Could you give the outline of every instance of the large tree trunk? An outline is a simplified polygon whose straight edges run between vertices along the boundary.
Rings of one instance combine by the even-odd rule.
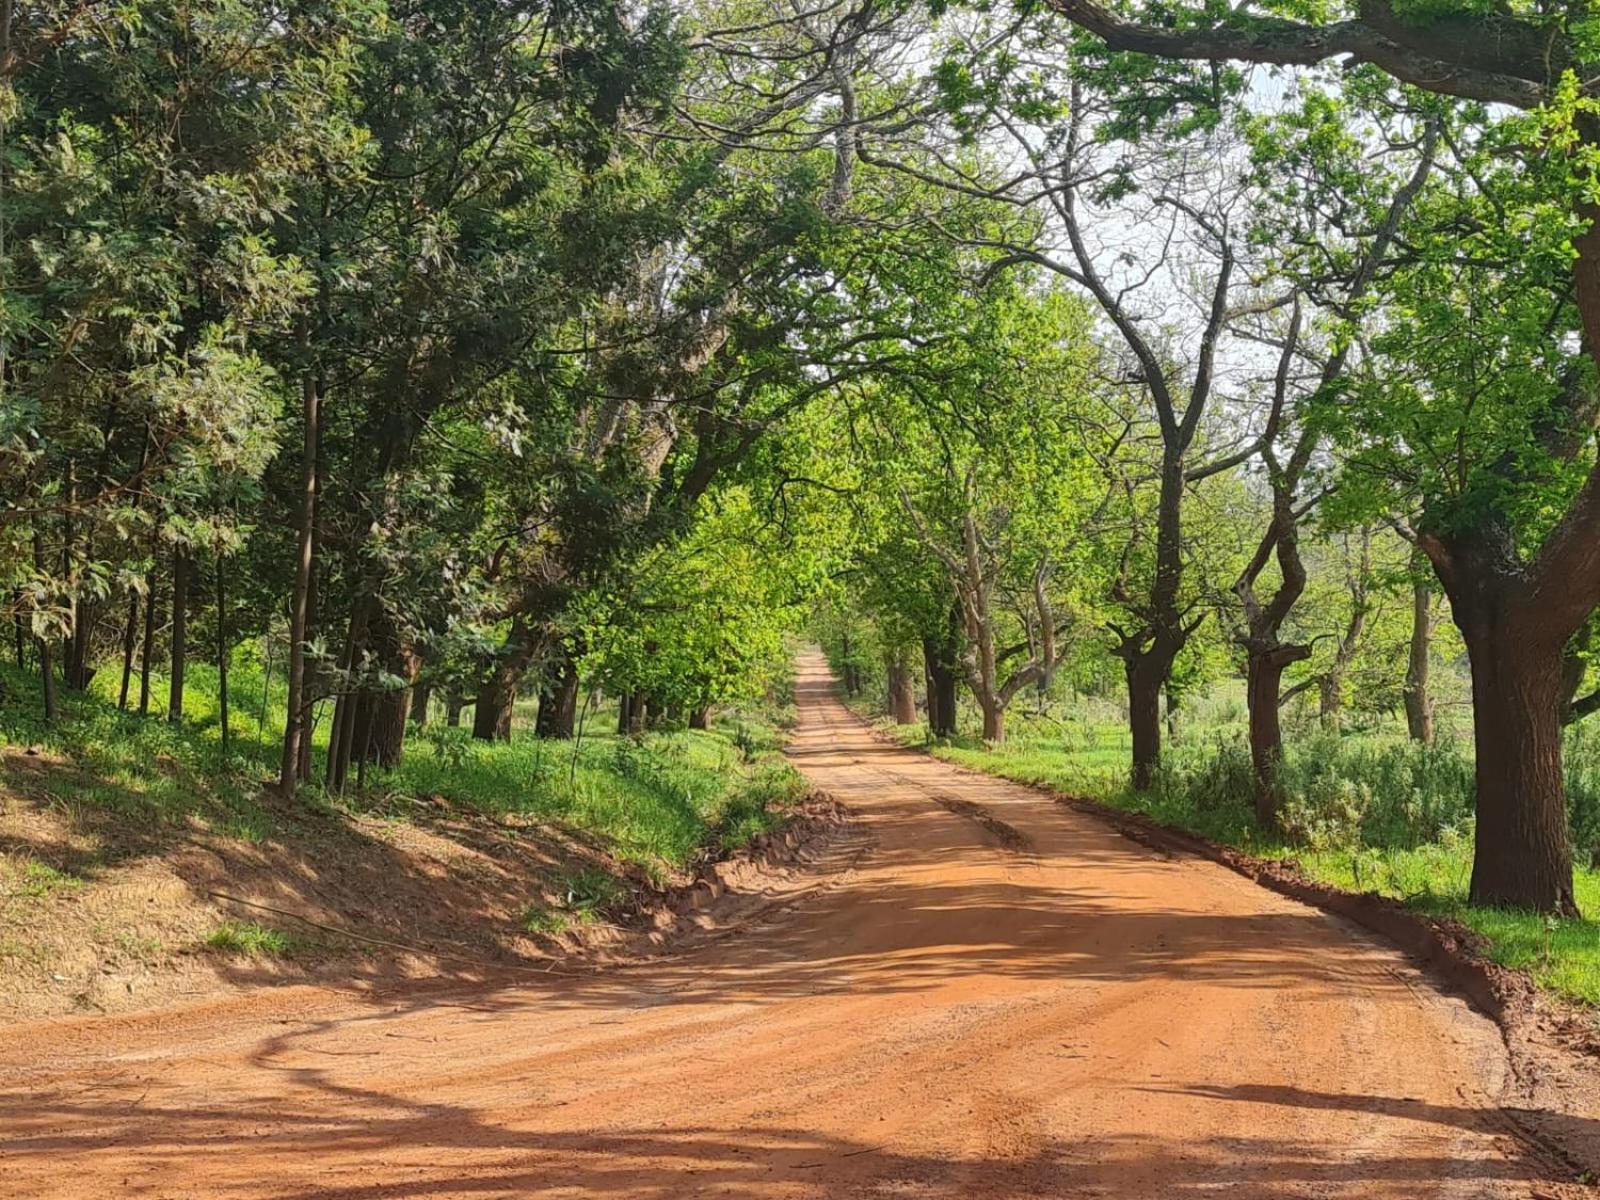
[[[1280,716],[1282,675],[1289,665],[1310,656],[1310,648],[1306,646],[1282,646],[1271,649],[1250,648],[1247,666],[1247,703],[1251,757],[1255,784],[1254,806],[1257,824],[1268,831],[1277,827],[1281,792],[1278,773],[1283,757],[1283,742]]]
[[[887,677],[888,709],[898,725],[914,724],[917,718],[914,686],[910,670],[904,662],[897,658],[888,664]]]
[[[1477,820],[1470,899],[1473,904],[1513,906],[1576,915],[1562,760],[1562,657],[1559,648],[1540,649],[1537,640],[1521,636],[1514,623],[1484,620],[1470,633],[1464,628],[1472,670],[1476,764]]]
[[[446,712],[447,726],[454,728],[461,726],[461,715],[466,703],[462,697],[453,693],[447,694],[446,705]]]
[[[708,730],[711,709],[709,705],[699,705],[691,713],[689,719],[689,728],[696,730]]]
[[[382,691],[369,689],[360,696],[366,736],[359,744],[362,760],[393,770],[402,762],[410,705],[410,685],[420,668],[420,660],[397,629],[392,614],[381,609],[371,626],[373,650],[388,672],[406,680],[406,686]]]
[[[302,381],[303,437],[295,573],[291,602],[287,675],[287,715],[279,771],[279,789],[286,794],[293,792],[302,774],[311,739],[306,688],[305,647],[311,598],[319,450],[319,388],[309,372]]]
[[[555,739],[571,739],[575,734],[579,687],[579,677],[576,665],[570,654],[563,652],[541,689],[535,730],[537,737]]]
[[[1002,744],[1005,739],[1005,707],[997,702],[983,706],[983,738],[985,742],[996,745]]]
[[[478,691],[476,699],[472,735],[479,740],[505,741],[511,738],[515,699],[522,675],[521,669],[508,659],[498,663]]]
[[[1135,791],[1147,791],[1154,785],[1161,758],[1162,731],[1160,702],[1170,661],[1162,662],[1151,653],[1131,655],[1124,660],[1129,702],[1129,718],[1132,746],[1130,782]]]
[[[180,549],[174,552],[173,571],[171,648],[171,664],[167,721],[175,723],[182,722],[184,705],[186,652],[186,636],[190,563],[187,553]]]
[[[1419,578],[1413,583],[1413,620],[1403,698],[1409,734],[1412,739],[1425,744],[1432,744],[1435,736],[1433,703],[1429,687],[1429,674],[1433,619],[1431,601],[1431,590],[1426,582]]]
[[[425,682],[418,682],[413,684],[411,691],[409,718],[411,722],[419,727],[426,726],[432,689],[432,685]]]
[[[482,740],[509,740],[511,736],[514,705],[523,678],[532,660],[534,649],[531,632],[520,617],[513,620],[506,644],[478,693],[474,712],[473,737]]]
[[[958,669],[951,646],[936,639],[924,638],[925,670],[927,682],[927,720],[930,732],[935,737],[954,737],[957,731],[957,697]]]

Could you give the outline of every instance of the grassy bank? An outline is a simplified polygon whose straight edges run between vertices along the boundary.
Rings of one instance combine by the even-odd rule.
[[[452,729],[440,718],[409,733],[402,764],[335,795],[313,783],[288,800],[271,792],[282,720],[283,689],[254,667],[248,646],[234,659],[232,738],[222,747],[215,671],[191,667],[184,722],[168,723],[158,703],[145,718],[120,711],[108,677],[80,695],[62,690],[62,719],[49,726],[41,720],[33,675],[0,665],[0,1017],[125,1008],[226,986],[317,975],[349,981],[412,970],[373,945],[439,950],[446,966],[540,954],[577,926],[631,913],[653,883],[684,880],[697,865],[782,825],[808,789],[781,754],[788,706],[778,701],[720,712],[709,731],[667,730],[619,737],[614,706],[591,702],[577,740],[544,743],[530,735],[534,704],[519,704],[514,738],[501,744],[475,741],[467,725]],[[320,769],[331,715],[323,710],[313,739]]]
[[[410,733],[401,765],[394,771],[369,771],[365,786],[335,797],[314,784],[301,790],[305,803],[327,809],[388,810],[403,817],[408,798],[435,797],[491,815],[513,814],[598,839],[613,856],[658,874],[684,866],[701,854],[746,841],[781,819],[783,808],[803,795],[803,782],[782,757],[784,708],[769,703],[722,711],[708,731],[673,730],[626,738],[615,733],[615,709],[598,703],[586,711],[579,740],[549,743],[520,732],[507,743],[486,743],[470,738],[470,708],[460,728],[447,727],[441,717]],[[11,746],[3,780],[38,795],[57,810],[88,822],[118,816],[154,829],[193,820],[253,842],[269,838],[286,818],[283,805],[262,803],[262,785],[275,774],[284,696],[254,666],[247,647],[233,663],[230,747],[222,749],[216,672],[203,666],[190,667],[183,723],[167,723],[161,702],[145,718],[119,711],[108,671],[81,695],[62,689],[63,720],[47,726],[37,708],[35,680],[10,666],[0,667],[0,746]],[[313,740],[319,761],[326,746],[331,714],[321,711]],[[517,726],[531,727],[533,703],[519,703]],[[154,696],[165,698],[165,681],[157,679]],[[20,758],[13,751],[26,747],[38,753]]]
[[[901,740],[961,766],[1098,800],[1263,857],[1289,859],[1317,880],[1354,890],[1375,891],[1432,914],[1454,917],[1482,935],[1494,960],[1527,971],[1543,989],[1600,1008],[1600,911],[1600,817],[1600,737],[1579,733],[1569,746],[1568,771],[1578,865],[1575,888],[1585,919],[1553,920],[1533,913],[1473,906],[1466,903],[1473,847],[1471,746],[1450,739],[1431,749],[1414,745],[1392,729],[1380,727],[1334,735],[1307,730],[1290,739],[1285,772],[1285,834],[1264,836],[1252,820],[1250,768],[1238,706],[1227,699],[1186,712],[1157,788],[1144,794],[1126,787],[1129,747],[1125,726],[1110,705],[1091,701],[1011,714],[1005,745],[989,749],[976,735],[976,713],[964,712],[959,737],[930,743],[924,726],[883,726]],[[881,719],[881,710],[871,699],[859,698],[850,703],[869,718]]]

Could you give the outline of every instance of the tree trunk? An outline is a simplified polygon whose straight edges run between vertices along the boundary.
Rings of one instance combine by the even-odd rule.
[[[447,695],[446,706],[447,726],[453,728],[460,727],[462,710],[465,706],[465,700],[458,695],[451,693]]]
[[[47,724],[53,724],[58,720],[59,711],[54,673],[53,652],[48,638],[37,638],[37,653],[40,666],[44,715],[44,719]]]
[[[691,713],[689,719],[689,728],[696,730],[705,730],[709,728],[710,705],[699,705]]]
[[[898,725],[911,725],[917,720],[915,692],[910,669],[899,658],[889,663],[887,671],[888,705],[890,713]]]
[[[959,675],[957,656],[962,617],[959,606],[952,606],[945,629],[939,634],[923,636],[923,646],[927,693],[927,718],[930,734],[935,738],[954,737],[957,731],[957,686]]]
[[[1404,688],[1404,704],[1409,734],[1412,739],[1425,744],[1432,744],[1435,736],[1433,703],[1429,688],[1429,674],[1433,619],[1431,607],[1431,590],[1426,582],[1419,578],[1413,583],[1413,624],[1410,640],[1407,671]]]
[[[1162,733],[1160,701],[1169,662],[1163,663],[1148,653],[1125,659],[1125,674],[1128,688],[1130,729],[1132,742],[1131,784],[1135,791],[1147,791],[1154,785],[1161,756]]]
[[[147,579],[143,634],[141,648],[139,701],[138,710],[142,717],[149,713],[151,673],[154,651],[155,617],[157,609],[157,578],[152,570]]]
[[[1477,817],[1474,860],[1469,897],[1473,904],[1527,908],[1548,913],[1576,915],[1562,760],[1562,728],[1559,715],[1562,691],[1562,656],[1560,648],[1541,649],[1538,640],[1521,636],[1512,622],[1486,620],[1464,630],[1472,669],[1476,763]]]
[[[482,740],[509,740],[511,736],[514,705],[522,680],[532,659],[534,648],[531,632],[520,618],[514,618],[505,646],[478,694],[474,714],[473,737]]]
[[[26,668],[25,637],[24,624],[20,612],[14,614],[13,623],[16,661],[18,669],[22,670]]]
[[[365,735],[359,743],[362,760],[392,770],[402,762],[410,705],[410,686],[420,668],[420,659],[405,641],[390,613],[380,608],[378,614],[370,624],[372,650],[385,670],[405,680],[405,687],[384,689],[368,688],[363,691],[360,698]]]
[[[59,714],[51,646],[48,637],[36,637],[36,649],[40,668],[44,719],[47,724],[55,724]],[[35,568],[43,575],[45,563],[42,535],[36,527],[32,537]]]
[[[352,676],[366,642],[367,598],[363,592],[356,601],[349,618],[344,646],[339,661],[339,673],[325,769],[326,786],[335,791],[343,790],[356,741],[357,695],[352,686]]]
[[[618,717],[617,732],[621,735],[627,734],[630,728],[632,705],[632,693],[624,692],[618,696]]]
[[[983,738],[985,742],[998,745],[1005,741],[1005,707],[996,703],[983,706]]]
[[[226,754],[230,747],[229,683],[228,674],[230,651],[227,633],[227,616],[224,561],[219,553],[215,566],[217,658],[219,681],[219,719],[222,751]]]
[[[554,670],[541,689],[535,732],[538,737],[564,740],[574,737],[578,705],[579,679],[577,668],[570,654],[563,652]]]
[[[1280,646],[1269,650],[1250,646],[1247,667],[1247,704],[1251,757],[1255,783],[1254,806],[1257,824],[1265,831],[1278,828],[1278,812],[1281,799],[1278,770],[1284,756],[1280,715],[1282,675],[1289,665],[1310,656],[1309,646]]]
[[[432,685],[425,682],[418,682],[413,684],[411,691],[409,718],[411,722],[420,728],[426,726],[431,695]]]
[[[317,383],[308,370],[302,382],[303,437],[295,576],[292,592],[288,651],[286,723],[279,768],[279,788],[285,795],[293,792],[302,774],[311,739],[306,688],[305,650],[311,596],[318,475],[320,399]]]
[[[473,725],[473,737],[481,740],[506,741],[511,737],[515,702],[522,671],[508,661],[501,661],[494,669],[477,693]]]
[[[1337,731],[1341,723],[1343,692],[1343,666],[1335,665],[1319,679],[1318,685],[1319,697],[1319,720],[1324,730]]]
[[[67,642],[63,678],[67,686],[77,691],[87,690],[94,673],[89,664],[91,642],[95,617],[93,606],[89,601],[77,600],[72,605],[73,625],[71,634]]]
[[[182,722],[184,703],[184,674],[186,662],[186,639],[189,569],[188,555],[180,549],[174,552],[173,571],[171,647],[171,663],[167,720],[174,723]]]
[[[397,768],[402,761],[410,707],[409,688],[367,693],[366,702],[371,715],[365,753],[366,760],[389,770]]]
[[[138,592],[134,591],[130,596],[129,605],[122,643],[122,666],[118,706],[120,711],[127,711],[131,686],[133,656],[138,632],[139,600]]]

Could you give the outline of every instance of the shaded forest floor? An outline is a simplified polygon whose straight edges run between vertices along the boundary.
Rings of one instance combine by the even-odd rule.
[[[28,677],[0,668],[0,1019],[135,1008],[241,985],[311,980],[365,984],[405,977],[478,977],[505,966],[604,947],[650,925],[669,887],[691,884],[706,864],[782,828],[801,808],[806,785],[781,757],[783,713],[776,707],[724,714],[712,729],[617,737],[614,714],[592,711],[579,742],[543,743],[522,733],[502,745],[473,742],[464,730],[433,726],[413,734],[399,770],[372,773],[365,789],[334,796],[314,787],[287,801],[265,789],[276,713],[235,712],[231,747],[221,749],[213,676],[202,670],[191,683],[184,725],[125,714],[104,694],[67,695],[64,720],[49,728],[38,719]]]

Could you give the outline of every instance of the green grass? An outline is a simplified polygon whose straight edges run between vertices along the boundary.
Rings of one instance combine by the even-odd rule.
[[[1488,956],[1506,966],[1526,970],[1540,987],[1586,1005],[1600,1007],[1600,921],[1600,871],[1587,865],[1587,833],[1575,819],[1581,854],[1574,885],[1584,919],[1552,920],[1534,913],[1468,905],[1472,850],[1469,749],[1446,746],[1431,755],[1407,749],[1403,735],[1382,727],[1331,738],[1307,731],[1289,739],[1291,785],[1304,789],[1299,839],[1261,834],[1247,804],[1226,781],[1227,756],[1239,754],[1240,725],[1211,714],[1185,714],[1190,724],[1167,756],[1182,766],[1151,792],[1135,793],[1126,786],[1130,747],[1124,725],[1103,706],[1086,702],[1076,717],[1011,715],[1006,744],[988,749],[971,731],[973,714],[965,714],[960,737],[930,743],[923,726],[884,726],[902,740],[953,763],[1005,778],[1090,798],[1267,858],[1292,860],[1310,877],[1336,886],[1386,895],[1423,912],[1455,918],[1484,937]],[[1595,752],[1579,745],[1571,770],[1600,774],[1587,760]],[[857,700],[851,706],[875,717],[872,702]],[[1593,801],[1578,795],[1575,810]]]
[[[341,809],[377,809],[402,819],[417,810],[400,797],[440,796],[453,807],[560,827],[657,877],[782,825],[788,808],[806,793],[804,782],[782,757],[784,708],[780,702],[724,710],[707,731],[680,730],[627,737],[616,734],[615,708],[604,703],[585,713],[578,740],[544,742],[529,735],[535,702],[519,701],[514,739],[500,744],[471,739],[469,708],[463,728],[448,728],[441,718],[409,734],[402,763],[394,772],[369,770],[366,791],[329,795],[316,784],[302,788],[300,809],[262,802],[262,786],[275,776],[284,699],[280,668],[268,683],[252,642],[244,644],[232,659],[232,744],[222,750],[216,670],[200,663],[190,664],[183,723],[166,723],[159,702],[149,718],[119,711],[114,701],[120,672],[109,665],[98,673],[86,694],[61,689],[63,720],[44,724],[34,676],[0,664],[0,745],[40,747],[46,754],[13,762],[0,779],[19,791],[36,794],[86,832],[113,823],[122,835],[158,844],[190,823],[253,843],[270,842]],[[332,713],[322,704],[313,737],[319,779]],[[157,677],[151,695],[164,701],[167,684]]]
[[[224,953],[250,957],[289,957],[297,947],[297,940],[280,931],[251,922],[226,921],[206,938],[207,946]]]

